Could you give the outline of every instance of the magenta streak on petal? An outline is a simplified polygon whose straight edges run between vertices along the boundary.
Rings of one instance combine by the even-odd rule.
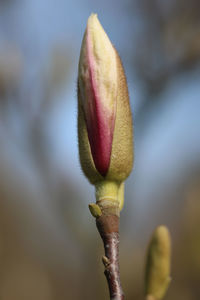
[[[88,135],[89,141],[94,162],[96,168],[102,176],[105,176],[107,172],[109,167],[112,147],[112,143],[114,127],[115,117],[115,111],[111,112],[105,110],[102,101],[106,101],[106,99],[100,99],[100,96],[98,92],[98,84],[95,79],[95,63],[91,47],[91,42],[87,31],[87,37],[86,41],[87,45],[87,55],[89,70],[89,74],[87,90],[87,97],[86,102],[84,106]]]

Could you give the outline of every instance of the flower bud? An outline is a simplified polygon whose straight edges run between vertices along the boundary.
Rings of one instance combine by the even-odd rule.
[[[127,85],[123,68],[119,56],[98,20],[97,15],[93,14],[89,17],[82,44],[79,64],[78,87],[78,124],[79,150],[81,165],[84,172],[92,184],[95,184],[103,180],[122,182],[126,179],[132,169],[133,157],[133,143],[132,122]]]
[[[166,226],[158,226],[154,232],[150,242],[147,254],[146,268],[145,273],[145,295],[153,299],[159,300],[163,298],[169,285],[171,279],[170,278],[171,243],[169,232]]]

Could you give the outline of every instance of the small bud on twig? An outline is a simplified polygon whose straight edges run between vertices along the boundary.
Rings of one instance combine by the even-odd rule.
[[[97,204],[93,203],[89,204],[89,209],[91,213],[93,216],[94,217],[96,218],[101,216],[102,214],[101,209]]]

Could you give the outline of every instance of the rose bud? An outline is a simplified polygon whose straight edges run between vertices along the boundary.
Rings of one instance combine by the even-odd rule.
[[[127,178],[131,171],[133,162],[133,136],[132,117],[130,108],[128,91],[126,79],[121,61],[118,54],[101,25],[96,14],[92,14],[88,20],[87,26],[82,43],[79,63],[78,86],[78,128],[79,150],[80,160],[83,171],[91,183],[97,185],[103,181],[114,182],[118,185]]]

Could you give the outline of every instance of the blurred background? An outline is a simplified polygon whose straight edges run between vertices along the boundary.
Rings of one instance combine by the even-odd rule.
[[[109,299],[101,261],[103,247],[95,226],[95,222],[88,209],[88,204],[94,201],[94,189],[83,176],[78,159],[76,120],[77,108],[76,92],[77,70],[81,43],[87,20],[91,12],[96,12],[103,26],[121,56],[126,71],[134,120],[135,142],[135,162],[134,169],[126,184],[125,206],[121,216],[121,236],[120,257],[122,282],[127,299],[143,299],[143,275],[146,248],[152,232],[157,225],[164,224],[169,227],[173,239],[172,282],[165,300],[200,300],[200,133],[200,0],[183,1],[133,0],[70,1],[62,0],[0,0],[0,300],[56,300]]]

